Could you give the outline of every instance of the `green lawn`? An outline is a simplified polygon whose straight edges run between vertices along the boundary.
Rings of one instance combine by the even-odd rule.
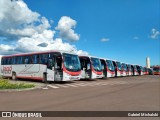
[[[10,83],[9,80],[5,79],[0,79],[0,89],[19,89],[32,88],[36,86],[33,84],[19,83]]]

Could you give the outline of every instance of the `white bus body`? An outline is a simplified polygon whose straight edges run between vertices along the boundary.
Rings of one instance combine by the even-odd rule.
[[[101,78],[103,77],[101,65],[100,59],[95,57],[89,56],[79,56],[80,61],[81,65],[81,79],[92,79]]]
[[[12,77],[12,79],[21,78],[25,79],[42,80],[43,82],[52,81],[62,81],[79,80],[80,78],[81,69],[80,68],[80,64],[79,60],[78,55],[60,51],[47,51],[45,52],[40,52],[28,53],[11,55],[2,57],[2,61],[1,68],[2,76],[7,77]]]

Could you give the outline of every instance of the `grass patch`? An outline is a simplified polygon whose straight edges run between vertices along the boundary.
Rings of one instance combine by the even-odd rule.
[[[19,89],[32,88],[36,86],[33,84],[19,83],[10,83],[9,80],[0,79],[0,89]]]

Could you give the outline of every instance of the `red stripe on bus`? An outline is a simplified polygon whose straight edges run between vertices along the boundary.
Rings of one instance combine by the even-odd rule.
[[[154,72],[154,75],[160,75],[160,72]]]
[[[64,66],[63,64],[63,71],[68,74],[73,76],[77,76],[80,75],[81,71],[76,72],[68,71]]]
[[[95,74],[100,75],[102,75],[102,71],[100,72],[95,71],[93,67],[92,66],[92,70]]]
[[[112,73],[110,74],[115,74],[115,72],[113,72],[108,69],[107,68],[107,72]]]
[[[118,73],[123,74],[123,71],[120,71],[117,67],[117,72],[120,72]]]

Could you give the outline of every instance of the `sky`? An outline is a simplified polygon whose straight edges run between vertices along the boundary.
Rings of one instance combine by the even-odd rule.
[[[88,55],[115,60],[122,62],[133,64],[138,64],[144,66],[146,65],[146,57],[150,57],[151,65],[155,65],[160,64],[160,0],[22,0],[0,0],[0,55],[4,55],[36,51],[53,50],[53,49],[60,50],[73,51],[80,55]]]

